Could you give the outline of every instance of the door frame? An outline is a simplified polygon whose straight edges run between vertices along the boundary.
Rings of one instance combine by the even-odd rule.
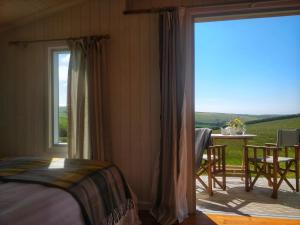
[[[195,134],[194,129],[195,120],[194,116],[195,104],[194,105],[195,97],[195,67],[194,25],[197,22],[219,21],[257,18],[261,18],[294,15],[300,15],[300,1],[298,0],[283,1],[269,0],[271,1],[257,2],[248,3],[250,2],[215,6],[208,6],[187,8],[186,12],[187,16],[187,30],[189,38],[186,40],[192,42],[187,44],[191,49],[190,53],[191,62],[187,66],[189,67],[186,79],[187,79],[187,88],[191,90],[187,92],[188,122],[188,124],[191,124],[190,131],[188,135],[188,146],[192,146],[188,154],[188,160],[195,161]],[[190,163],[193,164],[188,168],[191,174],[192,179],[188,179],[187,194],[189,213],[196,213],[196,195],[195,170],[194,163]]]

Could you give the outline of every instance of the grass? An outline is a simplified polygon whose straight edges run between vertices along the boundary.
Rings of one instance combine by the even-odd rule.
[[[67,108],[63,106],[60,106],[59,109],[59,141],[63,143],[68,142],[68,123]]]
[[[237,117],[241,118],[244,122],[256,121],[259,120],[266,119],[274,117],[276,117],[279,115],[257,115],[239,114],[221,113],[201,112],[195,112],[195,126],[196,128],[201,127],[214,128],[218,128],[223,126],[230,120]]]
[[[281,128],[300,128],[300,116],[293,118],[285,119],[273,120],[275,121],[262,122],[254,124],[247,125],[247,129],[246,133],[251,134],[255,134],[258,136],[251,140],[247,143],[257,145],[263,145],[266,143],[275,143],[277,139],[277,130]],[[226,155],[226,165],[241,165],[242,161],[242,148],[243,142],[235,140],[216,140],[216,144],[227,144]],[[220,130],[214,130],[213,133],[220,133]]]

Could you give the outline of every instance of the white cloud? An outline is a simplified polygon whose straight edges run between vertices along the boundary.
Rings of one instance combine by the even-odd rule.
[[[68,71],[70,56],[70,54],[59,54],[59,80],[62,81],[66,81],[68,77]]]
[[[70,58],[70,54],[59,54],[59,65],[62,66],[67,66],[68,68]]]
[[[59,69],[59,81],[67,81],[68,77],[68,67],[66,66],[61,66],[60,64]]]
[[[59,57],[59,105],[62,106],[66,106],[67,102],[67,89],[68,75],[68,71],[70,54],[60,54]]]

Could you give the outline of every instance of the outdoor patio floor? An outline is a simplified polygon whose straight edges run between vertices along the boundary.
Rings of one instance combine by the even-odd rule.
[[[278,199],[273,199],[270,197],[272,190],[267,184],[267,180],[263,178],[259,178],[253,190],[247,193],[244,188],[244,181],[242,181],[240,177],[227,177],[226,183],[227,187],[226,192],[218,188],[214,189],[214,195],[210,197],[197,180],[196,186],[196,196],[197,210],[201,211],[208,214],[216,213],[217,214],[225,214],[249,216],[257,216],[266,217],[283,218],[296,219],[300,221],[300,193],[294,192],[283,182],[278,193]],[[290,183],[295,184],[295,179],[290,179]]]

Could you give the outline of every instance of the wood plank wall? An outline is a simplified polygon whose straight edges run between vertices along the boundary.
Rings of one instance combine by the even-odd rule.
[[[169,7],[194,7],[218,5],[219,6],[231,4],[238,4],[245,3],[249,5],[251,4],[256,5],[257,3],[261,3],[263,5],[269,5],[269,6],[273,4],[280,6],[286,6],[290,7],[295,6],[299,6],[299,1],[297,0],[287,0],[283,1],[273,0],[162,0],[127,0],[127,5],[126,3],[127,10],[144,9],[150,8]]]
[[[158,59],[158,15],[136,15],[124,16],[125,0],[89,0],[81,4],[57,13],[47,18],[39,19],[32,23],[0,34],[0,41],[0,156],[29,155],[47,155],[48,137],[48,87],[47,52],[48,44],[32,44],[25,48],[21,47],[8,46],[6,42],[14,40],[22,40],[58,38],[100,34],[109,34],[111,38],[108,48],[108,75],[105,79],[105,113],[106,145],[112,152],[114,162],[121,168],[133,189],[138,196],[140,203],[145,204],[150,203],[151,183],[153,168],[153,163],[159,149],[160,141],[160,95]]]

